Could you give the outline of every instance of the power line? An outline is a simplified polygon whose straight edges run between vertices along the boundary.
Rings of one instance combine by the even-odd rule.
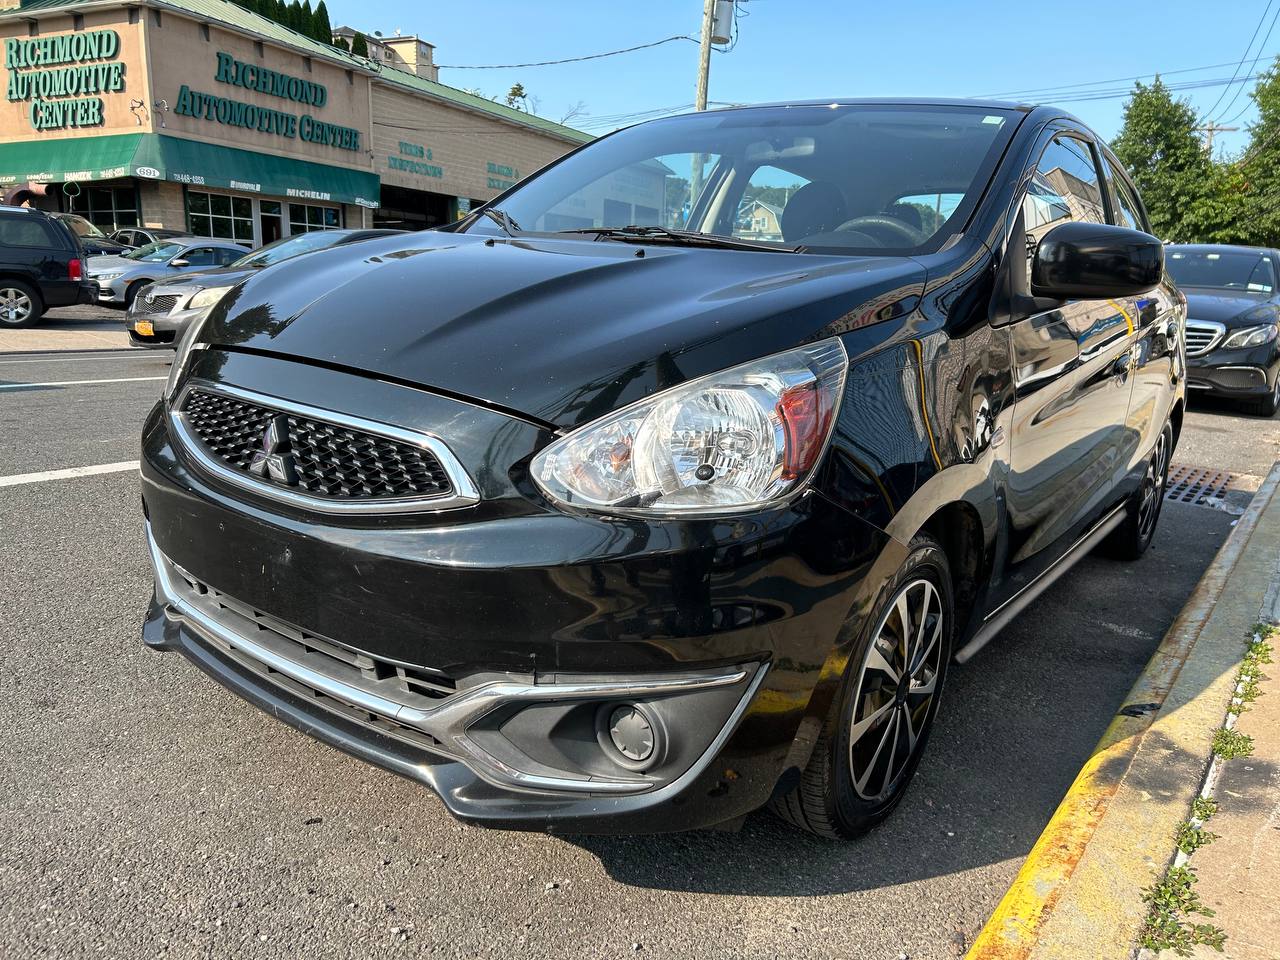
[[[657,41],[602,53],[548,61],[493,65],[437,65],[438,69],[512,69],[567,64],[605,58],[651,48],[679,40],[698,42],[696,38],[684,35],[675,35]]]
[[[1234,82],[1251,50],[1261,28],[1266,19],[1274,0],[1268,0],[1267,5],[1262,14],[1233,74],[1231,82]],[[1198,119],[1197,124],[1203,124],[1209,116],[1213,114],[1228,91],[1224,89],[1215,103]]]
[[[1111,90],[1099,91],[1090,91],[1083,93],[1079,96],[1067,96],[1053,98],[1058,102],[1068,103],[1073,102],[1090,102],[1124,98],[1130,96],[1132,92],[1129,88],[1115,88]],[[1203,89],[1226,85],[1237,81],[1227,78],[1218,78],[1213,80],[1193,81],[1168,85],[1167,89],[1174,92],[1197,89]],[[1238,78],[1240,82],[1258,79],[1259,74],[1253,74],[1242,78]]]
[[[1218,118],[1221,122],[1221,117],[1229,111],[1244,90],[1244,83],[1242,82],[1231,99],[1223,109]],[[1277,9],[1276,13],[1272,18],[1271,24],[1259,50],[1264,49],[1269,41],[1271,35],[1275,28],[1278,19],[1280,19],[1280,9]],[[1236,116],[1225,122],[1230,123],[1242,116],[1249,108],[1249,104],[1247,103]]]
[[[990,99],[1019,96],[1025,94],[1051,94],[1061,91],[1071,91],[1079,89],[1084,92],[1083,88],[1098,86],[1109,84],[1152,79],[1157,76],[1164,77],[1225,67],[1235,66],[1235,61],[1140,75],[1036,88],[1029,88],[981,95],[978,99]],[[1261,61],[1273,59],[1274,55],[1260,56],[1247,61],[1251,66]]]

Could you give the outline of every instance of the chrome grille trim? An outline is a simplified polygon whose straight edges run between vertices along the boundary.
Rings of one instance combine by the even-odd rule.
[[[1195,357],[1203,355],[1216,348],[1225,336],[1226,328],[1224,324],[1216,322],[1193,319],[1187,319],[1185,327],[1186,351],[1187,357]]]
[[[181,297],[175,294],[158,294],[153,297],[139,296],[135,298],[132,312],[136,315],[142,314],[146,315],[165,314],[169,313]]]
[[[374,515],[390,513],[436,512],[474,506],[480,499],[478,491],[465,468],[442,440],[432,435],[259,393],[245,389],[193,379],[188,382],[169,406],[169,422],[180,445],[205,471],[227,482],[295,507],[333,515]],[[338,500],[308,493],[259,479],[232,468],[210,454],[191,427],[182,409],[192,389],[221,395],[278,411],[329,423],[423,448],[431,452],[443,468],[452,486],[452,493],[445,495],[359,500]]]

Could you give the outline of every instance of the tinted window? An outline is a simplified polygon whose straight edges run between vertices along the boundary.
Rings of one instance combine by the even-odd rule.
[[[1166,270],[1179,285],[1244,290],[1259,293],[1273,293],[1276,288],[1276,270],[1271,257],[1265,252],[1243,250],[1239,251],[1210,251],[1166,248]]]
[[[911,252],[939,247],[945,238],[962,227],[1017,117],[1011,111],[955,106],[841,104],[712,111],[639,125],[601,139],[520,184],[500,205],[521,228],[537,233],[652,224],[711,235],[748,237],[823,253]],[[478,218],[466,229],[487,233],[500,230],[489,218]],[[920,195],[933,199],[932,207],[913,203]]]
[[[1125,180],[1115,174],[1110,163],[1104,156],[1103,167],[1115,201],[1115,222],[1119,225],[1145,232],[1149,232],[1136,197]]]
[[[1023,208],[1028,244],[1028,265],[1035,245],[1054,227],[1066,221],[1106,222],[1099,177],[1089,145],[1073,137],[1056,137],[1046,148],[1029,185]]]
[[[0,216],[0,245],[34,248],[57,248],[62,246],[46,223],[34,216]]]
[[[227,249],[220,249],[215,252],[216,263],[221,266],[227,265],[237,260],[240,255],[239,251]]]
[[[191,266],[213,266],[219,264],[218,255],[221,251],[214,248],[203,247],[201,248],[193,248],[185,252],[182,258],[188,261]]]

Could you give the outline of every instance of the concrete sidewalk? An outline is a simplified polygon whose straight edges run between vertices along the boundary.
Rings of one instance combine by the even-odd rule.
[[[129,337],[123,325],[123,311],[92,305],[51,309],[37,326],[15,329],[0,329],[0,353],[121,349],[130,348]]]
[[[1254,751],[1249,757],[1225,761],[1211,792],[1218,808],[1205,827],[1218,837],[1188,859],[1198,879],[1195,889],[1204,904],[1215,912],[1210,921],[1226,933],[1227,940],[1222,954],[1205,946],[1196,947],[1195,958],[1224,957],[1228,960],[1274,960],[1280,953],[1280,683],[1273,679],[1261,683],[1261,696],[1240,717],[1235,729],[1253,739]],[[1268,610],[1269,617],[1280,614],[1280,610]]]
[[[968,957],[1005,960],[1131,958],[1150,908],[1143,894],[1163,877],[1177,854],[1176,831],[1187,819],[1209,771],[1215,732],[1224,725],[1245,648],[1260,617],[1273,616],[1280,601],[1280,462],[1271,471],[1059,807],[1005,897],[971,948]],[[1280,954],[1280,922],[1275,891],[1280,887],[1280,811],[1276,787],[1280,769],[1280,692],[1273,692],[1270,704],[1266,695],[1240,721],[1246,732],[1257,730],[1256,757],[1227,761],[1221,784],[1220,813],[1206,827],[1223,839],[1196,852],[1190,862],[1202,881],[1195,890],[1217,917],[1187,916],[1186,923],[1214,922],[1227,932],[1227,957],[1276,959]]]

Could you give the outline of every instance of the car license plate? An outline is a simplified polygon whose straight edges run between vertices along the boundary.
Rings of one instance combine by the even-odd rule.
[[[141,336],[154,336],[154,331],[152,321],[137,321],[135,325],[135,332]]]

